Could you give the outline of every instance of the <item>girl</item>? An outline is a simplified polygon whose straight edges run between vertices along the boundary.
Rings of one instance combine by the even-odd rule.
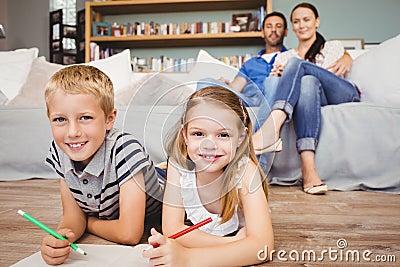
[[[267,247],[270,252],[273,248],[274,238],[267,200],[267,187],[265,176],[257,163],[251,140],[252,127],[248,113],[241,100],[231,91],[220,87],[210,86],[193,93],[189,99],[176,131],[170,137],[166,147],[170,157],[167,172],[168,182],[166,186],[163,203],[163,216],[162,225],[164,236],[152,229],[149,244],[159,243],[160,247],[142,252],[144,256],[155,266],[240,266],[258,263],[257,253]],[[213,218],[212,222],[175,240],[165,238],[188,227],[185,223],[185,214],[193,225],[208,217]]]
[[[278,55],[276,60],[271,79],[279,79],[278,88],[275,95],[275,100],[270,114],[260,129],[253,136],[256,155],[281,149],[281,140],[278,135],[284,122],[293,119],[295,131],[297,138],[296,145],[301,158],[302,164],[303,188],[306,193],[315,194],[321,194],[327,192],[327,187],[321,180],[316,171],[314,159],[318,136],[321,125],[321,106],[351,102],[359,102],[360,96],[356,86],[341,77],[334,74],[340,69],[342,75],[347,71],[341,67],[330,68],[337,59],[343,56],[345,50],[339,41],[326,41],[317,31],[320,21],[317,9],[309,3],[301,3],[294,7],[290,17],[293,29],[299,41],[298,47]]]

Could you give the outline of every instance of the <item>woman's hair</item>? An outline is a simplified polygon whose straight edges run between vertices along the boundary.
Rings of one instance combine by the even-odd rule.
[[[71,65],[60,70],[52,76],[46,85],[45,90],[45,98],[47,110],[47,115],[49,116],[48,104],[53,94],[59,90],[67,94],[83,94],[95,96],[105,115],[106,116],[111,113],[114,108],[114,93],[112,81],[110,79],[106,74],[93,66],[85,65]]]
[[[324,46],[325,42],[325,39],[317,30],[316,35],[316,39],[307,52],[305,56],[305,60],[315,63],[315,61],[316,55],[320,54],[320,52]],[[290,17],[291,21],[294,21],[292,20],[293,12],[298,8],[307,8],[311,10],[314,14],[315,18],[319,18],[319,15],[317,10],[315,6],[309,3],[305,2],[301,3],[297,5],[292,9]]]
[[[221,194],[222,205],[222,209],[220,213],[221,220],[221,224],[229,220],[233,216],[236,207],[239,202],[237,187],[237,175],[239,171],[239,161],[246,155],[257,165],[265,194],[268,196],[267,184],[264,173],[258,163],[254,150],[251,137],[252,129],[252,124],[247,110],[238,96],[230,90],[217,86],[208,86],[192,94],[186,102],[184,111],[178,123],[167,136],[165,144],[166,150],[170,158],[180,166],[186,169],[194,169],[194,164],[188,156],[186,145],[183,134],[187,129],[188,120],[187,115],[191,109],[203,103],[212,103],[221,107],[232,111],[237,115],[239,132],[246,131],[244,139],[238,148],[234,157],[224,169],[223,178],[223,186]]]

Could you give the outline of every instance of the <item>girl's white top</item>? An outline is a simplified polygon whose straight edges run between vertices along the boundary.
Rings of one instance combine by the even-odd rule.
[[[235,212],[231,219],[220,225],[221,217],[217,214],[211,213],[203,206],[197,189],[196,176],[195,171],[185,170],[180,169],[180,186],[180,190],[184,206],[188,219],[194,224],[211,217],[213,221],[199,228],[199,230],[212,234],[220,236],[224,236],[238,230],[244,226],[244,220],[243,211],[238,207],[235,208]],[[236,181],[236,189],[242,188],[241,176],[237,174]],[[247,163],[248,158],[241,158],[238,168]]]

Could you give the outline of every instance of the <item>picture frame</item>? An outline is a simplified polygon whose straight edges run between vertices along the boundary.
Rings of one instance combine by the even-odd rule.
[[[112,36],[120,36],[124,35],[123,27],[124,29],[123,25],[113,25],[112,28]]]
[[[359,50],[364,49],[364,39],[362,38],[351,38],[347,39],[333,39],[336,40],[341,41],[346,51],[347,50]]]
[[[111,30],[111,25],[107,23],[103,22],[93,22],[92,29],[92,35],[95,36],[111,36],[112,31]]]
[[[258,18],[254,18],[250,19],[248,26],[248,31],[258,31],[258,22],[259,22]]]
[[[59,9],[51,12],[50,13],[51,24],[61,24],[62,22],[63,17],[62,10],[63,9]]]
[[[75,64],[76,62],[76,57],[74,56],[64,55],[63,58],[63,64],[66,65]]]
[[[59,52],[61,48],[61,42],[59,41],[53,41],[51,44],[53,51],[54,52]]]
[[[233,14],[232,17],[232,26],[239,26],[240,30],[238,31],[243,32],[244,32],[248,31],[250,22],[251,22],[252,16],[252,14],[250,13],[242,13],[240,14]]]
[[[63,25],[63,36],[69,38],[76,38],[77,34],[77,29],[75,25]]]

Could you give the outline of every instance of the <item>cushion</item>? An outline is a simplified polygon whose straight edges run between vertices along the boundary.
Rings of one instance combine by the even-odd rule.
[[[204,50],[200,50],[197,57],[195,65],[189,73],[189,75],[193,81],[202,79],[207,78],[211,78],[218,79],[222,77],[230,81],[235,77],[238,72],[238,69],[228,65],[217,59],[212,56]]]
[[[190,94],[194,92],[194,89],[186,84],[170,79],[167,73],[157,73],[153,74],[147,74],[137,81],[135,83],[132,87],[128,87],[115,93],[115,99],[116,105],[126,106],[131,105],[146,105],[150,106],[161,105],[178,105],[185,101]]]
[[[8,105],[31,106],[45,106],[44,93],[45,86],[48,81],[52,75],[63,67],[63,65],[52,63],[47,62],[44,57],[40,57],[33,60],[33,62],[26,83],[22,87],[20,91],[16,97],[9,101]]]
[[[357,84],[361,91],[361,101],[366,102],[372,102],[385,105],[400,106],[400,80],[398,76],[400,65],[400,35],[399,35],[382,43],[376,47],[371,49],[358,57],[353,61],[353,65],[349,73],[346,78]]]
[[[128,87],[132,86],[131,79],[132,73],[131,62],[130,49],[125,49],[125,50],[108,58],[94,61],[84,64],[87,64],[96,67],[108,75],[113,83],[115,93]]]
[[[16,96],[25,82],[27,78],[33,59],[38,56],[38,48],[30,48],[28,49],[19,49],[12,51],[0,51],[0,90],[9,100]]]
[[[8,102],[8,98],[3,94],[5,93],[2,93],[1,89],[0,92],[0,105],[4,105]]]
[[[34,60],[33,61],[29,74],[19,93],[7,103],[10,105],[27,106],[45,106],[44,95],[44,91],[46,83],[54,73],[66,66],[45,61],[43,56]],[[127,49],[122,52],[105,59],[90,62],[85,64],[93,66],[101,70],[109,76],[113,83],[115,94],[116,95],[121,91],[129,90],[133,87],[132,78],[132,73],[130,63],[130,51]]]

